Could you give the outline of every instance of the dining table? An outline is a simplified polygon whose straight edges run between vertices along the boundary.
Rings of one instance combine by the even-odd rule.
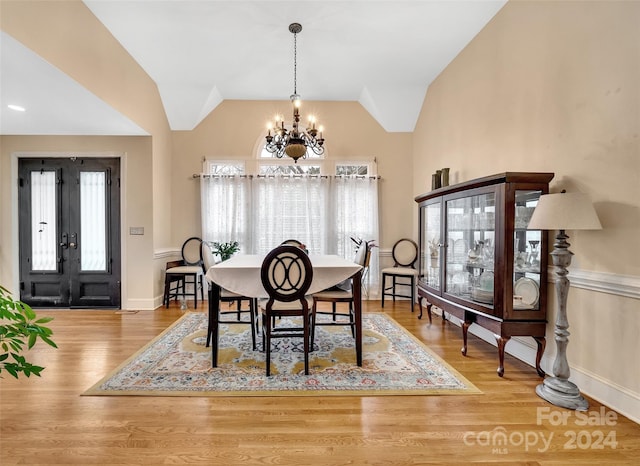
[[[258,299],[270,297],[262,285],[261,274],[261,266],[266,255],[240,254],[214,265],[208,269],[205,276],[209,286],[209,319],[208,336],[212,335],[211,343],[212,351],[212,366],[217,368],[218,340],[218,323],[220,304],[220,290],[224,289],[245,297]],[[313,278],[308,293],[310,295],[330,288],[348,279],[352,280],[352,289],[354,300],[355,334],[355,341],[356,361],[358,366],[362,366],[362,298],[361,283],[363,267],[355,262],[336,255],[308,254],[313,268]]]

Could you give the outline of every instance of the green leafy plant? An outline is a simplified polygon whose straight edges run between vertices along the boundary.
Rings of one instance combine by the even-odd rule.
[[[28,377],[33,374],[39,376],[44,367],[34,365],[28,362],[21,353],[26,349],[31,349],[39,339],[56,349],[58,347],[51,338],[52,330],[42,325],[54,320],[52,317],[37,318],[36,314],[27,304],[13,299],[8,291],[0,285],[0,378],[4,370],[17,379],[21,373]]]
[[[239,251],[239,244],[236,240],[232,242],[227,242],[223,243],[217,242],[211,242],[213,253],[219,255],[222,261],[224,261],[232,257],[232,255]]]

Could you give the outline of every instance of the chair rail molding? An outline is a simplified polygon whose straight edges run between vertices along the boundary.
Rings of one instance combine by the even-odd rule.
[[[177,247],[167,248],[156,249],[154,252],[154,260],[161,259],[165,259],[170,258],[181,255],[181,249]]]
[[[576,269],[570,269],[568,276],[570,282],[570,286],[591,291],[601,292],[636,299],[640,299],[640,277],[603,272],[599,272]],[[556,275],[553,267],[549,267],[548,272],[548,282],[553,283],[555,282]]]

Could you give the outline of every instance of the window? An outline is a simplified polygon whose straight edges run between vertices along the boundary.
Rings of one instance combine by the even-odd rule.
[[[272,153],[271,153],[263,146],[259,154],[259,159],[266,159],[285,160],[285,158],[279,159]],[[306,155],[306,159],[323,159],[325,155],[320,155],[316,154],[309,148],[307,148]]]
[[[319,175],[321,171],[320,165],[313,165],[300,163],[294,164],[279,164],[259,163],[259,175]]]
[[[245,173],[245,163],[237,161],[205,160],[204,172],[211,176],[203,176],[201,180],[203,239],[209,241],[239,241],[242,254],[265,254],[283,241],[294,238],[304,243],[311,254],[336,254],[353,260],[355,248],[352,237],[369,241],[378,239],[378,179],[373,175],[376,161],[345,161],[335,162],[321,158],[300,160],[295,164],[289,159],[264,158],[262,148],[258,155],[254,173]],[[370,277],[377,277],[377,257],[373,254]]]
[[[245,166],[244,162],[233,161],[211,160],[205,160],[204,167],[204,173],[211,175],[241,175],[245,173]]]
[[[355,163],[337,163],[335,169],[337,176],[364,176],[369,175],[369,164]]]

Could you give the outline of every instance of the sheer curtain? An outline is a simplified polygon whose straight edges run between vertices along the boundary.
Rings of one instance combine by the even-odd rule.
[[[356,244],[352,241],[352,237],[368,241],[378,241],[378,178],[366,176],[322,176],[314,175],[292,176],[206,176],[201,177],[202,221],[202,238],[208,241],[239,241],[241,254],[265,254],[286,239],[296,239],[304,243],[311,254],[334,254],[353,260]],[[377,248],[372,250],[369,275],[372,288],[377,286],[378,266]]]
[[[252,223],[254,251],[259,254],[265,254],[286,239],[297,239],[306,245],[310,253],[315,254],[327,253],[325,239],[329,236],[328,227],[328,200],[330,184],[328,177],[312,176],[261,176],[253,179],[253,202]]]
[[[378,217],[378,187],[379,181],[377,177],[365,176],[351,176],[341,177],[332,178],[332,211],[329,215],[332,219],[334,244],[331,245],[330,253],[336,254],[349,259],[354,259],[356,245],[350,237],[358,238],[364,241],[374,241],[378,243],[379,228]],[[376,288],[378,283],[378,248],[372,249],[368,277],[369,283],[372,288]]]
[[[239,241],[241,252],[247,254],[253,253],[252,244],[251,225],[250,221],[252,209],[251,204],[251,178],[243,175],[201,175],[201,182],[202,239],[206,241],[228,242],[233,241]]]

